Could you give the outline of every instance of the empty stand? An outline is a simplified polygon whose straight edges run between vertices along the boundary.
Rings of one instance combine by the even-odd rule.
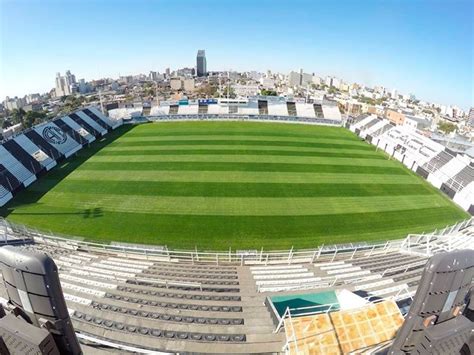
[[[31,155],[27,152],[14,140],[10,140],[3,143],[3,147],[13,156],[25,167],[33,174],[37,174],[41,172],[44,167]]]
[[[70,136],[55,124],[52,122],[47,122],[49,123],[42,124],[35,127],[34,130],[39,134],[47,141],[56,147],[66,158],[74,154],[83,147]]]
[[[32,157],[39,163],[47,170],[49,170],[55,166],[56,166],[56,162],[45,152],[39,147],[35,144],[23,134],[22,134],[15,137],[14,140],[20,146]]]
[[[115,129],[122,124],[122,121],[113,119],[112,118],[105,115],[99,110],[95,107],[91,106],[87,108],[82,111],[86,111],[87,110],[94,114],[100,119],[113,129]],[[150,107],[150,111],[151,113],[151,109]]]
[[[63,154],[51,144],[44,139],[40,134],[34,130],[30,130],[25,133],[25,136],[28,138],[37,146],[50,157],[55,160],[57,161],[63,158]]]
[[[74,114],[76,114],[83,119],[84,122],[86,122],[98,132],[99,132],[101,136],[105,135],[107,133],[107,129],[102,126],[101,124],[104,124],[102,125],[106,126],[102,121],[98,121],[102,123],[100,124],[93,119],[82,111],[78,111]]]
[[[29,170],[14,156],[3,146],[0,146],[0,163],[3,167],[4,171],[8,170],[11,174],[15,176],[19,183],[23,184],[25,187],[29,185],[36,180],[36,176]],[[11,177],[8,178],[11,179]]]
[[[81,111],[92,119],[103,128],[107,130],[109,130],[111,127],[112,129],[112,124],[106,121],[102,118],[97,115],[89,109],[87,108],[86,108]]]
[[[178,113],[179,106],[177,105],[170,105],[169,110],[169,115],[177,115]]]
[[[57,119],[53,121],[55,122],[54,123],[73,139],[80,144],[84,146],[88,144],[89,142],[81,135],[68,125],[61,119]]]
[[[374,138],[378,137],[383,134],[389,130],[394,127],[391,123],[385,123],[382,127],[371,133],[371,136]]]
[[[238,106],[229,106],[229,114],[237,114],[238,112]]]
[[[449,162],[453,157],[452,155],[443,150],[438,153],[438,154],[425,164],[423,166],[424,169],[429,172],[432,173],[438,170],[443,166]]]
[[[286,253],[284,258],[271,259],[274,264],[264,265],[265,258],[256,253],[255,258],[246,261],[258,264],[247,267],[245,259],[224,259],[216,263],[214,258],[201,257],[198,253],[191,259],[184,259],[168,250],[155,254],[152,249],[143,254],[126,247],[104,246],[61,239],[38,239],[45,241],[26,247],[51,255],[58,266],[62,288],[74,326],[80,334],[100,343],[106,340],[114,348],[124,345],[140,349],[204,353],[247,353],[280,352],[286,340],[289,351],[308,349],[322,349],[330,343],[323,333],[327,335],[346,351],[368,350],[380,342],[390,342],[403,319],[401,315],[407,312],[420,282],[427,257],[418,252],[413,242],[411,250],[397,249],[401,242],[393,242],[393,247],[376,248],[369,245],[345,249],[339,246],[333,249],[308,251],[309,257],[295,256],[297,263]],[[275,332],[276,323],[264,302],[267,296],[273,297],[277,293],[305,300],[292,291],[301,289],[310,294],[316,292],[342,294],[350,292],[363,304],[348,310],[350,302],[339,299],[340,305],[331,309],[322,304],[317,312],[306,309],[301,317],[283,317],[285,332]],[[452,248],[462,248],[473,235],[470,224],[466,222],[449,228],[450,241]],[[438,236],[438,245],[449,241]],[[444,252],[443,247],[433,248],[433,252]],[[325,324],[331,327],[322,333]],[[0,286],[0,298],[5,293]],[[9,229],[15,231],[16,227],[10,224]]]
[[[294,102],[288,102],[286,103],[287,107],[287,111],[289,116],[297,116],[296,105]],[[316,117],[318,117],[317,115]]]
[[[11,193],[18,189],[21,185],[21,182],[7,169],[1,164],[0,165],[0,185],[2,185],[4,189]]]
[[[86,121],[76,113],[72,113],[68,115],[72,120],[82,127],[87,131],[96,137],[100,136],[100,131],[96,129],[97,128],[93,126]]]
[[[81,126],[68,116],[65,116],[60,119],[65,123],[90,143],[94,141],[95,141],[95,136],[89,132],[84,128]]]
[[[258,100],[258,107],[259,115],[268,115],[268,101],[264,100]]]
[[[474,168],[470,166],[465,166],[460,172],[446,182],[446,184],[455,190],[458,191],[462,189],[474,181]]]
[[[5,205],[7,202],[13,198],[13,196],[10,190],[2,185],[1,183],[0,186],[0,207]],[[5,182],[0,172],[0,183],[3,181],[4,184]]]
[[[208,113],[208,105],[201,102],[199,102],[198,109],[198,114],[202,114],[203,115]]]
[[[318,118],[324,118],[323,110],[322,109],[322,105],[320,104],[315,104],[317,103],[313,104],[315,116]]]

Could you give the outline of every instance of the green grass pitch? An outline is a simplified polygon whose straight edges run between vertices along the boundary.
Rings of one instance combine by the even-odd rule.
[[[12,221],[55,233],[85,237],[90,240],[114,241],[166,245],[173,248],[210,250],[239,249],[263,249],[309,248],[327,244],[390,239],[446,226],[469,216],[437,190],[396,161],[390,159],[343,128],[287,124],[239,122],[170,122],[122,127],[58,166],[16,197],[0,213]]]

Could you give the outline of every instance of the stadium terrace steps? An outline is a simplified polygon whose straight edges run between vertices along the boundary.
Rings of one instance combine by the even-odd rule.
[[[95,139],[94,135],[90,132],[85,129],[72,119],[68,116],[65,116],[60,119],[68,126],[78,134],[89,143],[91,143],[96,140]]]
[[[363,115],[349,120],[347,125],[350,130],[377,147],[382,149],[392,157],[398,160],[408,168],[414,171],[428,181],[435,187],[443,192],[463,209],[472,214],[474,210],[471,197],[465,196],[474,193],[469,191],[463,195],[462,191],[474,180],[469,158],[462,155],[457,155],[442,145],[420,134],[415,130],[402,126],[394,126],[387,120],[383,119],[372,126],[371,116]]]
[[[7,203],[13,196],[11,192],[6,188],[2,185],[0,185],[0,206],[1,206]],[[1,177],[0,179],[1,181]]]
[[[31,156],[39,162],[47,171],[53,168],[56,164],[55,160],[54,160],[44,152],[41,148],[36,145],[29,139],[24,135],[18,135],[13,140],[27,152]]]
[[[26,168],[33,174],[38,174],[43,170],[43,166],[32,156],[27,152],[14,140],[7,140],[2,146],[13,156]]]
[[[109,127],[113,129],[115,129],[121,125],[121,120],[113,120],[110,118],[106,116],[99,110],[95,107],[91,106],[83,110],[86,114],[92,114],[94,115],[103,121]]]
[[[0,184],[11,193],[15,192],[20,187],[21,183],[16,177],[1,164],[0,165]]]
[[[33,248],[47,253],[54,258],[59,268],[59,275],[75,329],[84,334],[114,342],[152,350],[221,353],[227,352],[242,353],[280,352],[285,340],[283,332],[274,334],[275,324],[264,302],[266,297],[278,294],[296,295],[305,292],[313,293],[342,290],[350,290],[369,300],[396,297],[403,313],[409,305],[419,283],[427,258],[389,248],[377,251],[365,249],[316,256],[311,260],[299,263],[272,265],[207,265],[203,263],[168,262],[147,256],[124,255],[124,251],[113,252],[109,250],[88,251],[79,249],[72,240],[69,246],[62,242],[61,247],[39,243],[21,248]],[[461,246],[468,240],[474,238],[472,227],[458,230],[450,242],[454,246]],[[170,284],[151,285],[137,280],[156,279],[166,277],[170,280]],[[200,287],[179,286],[182,280],[194,280]],[[441,246],[444,242],[443,237],[439,236],[432,239]],[[219,284],[223,282],[237,282],[239,287]],[[212,281],[209,290],[202,281]],[[258,282],[269,283],[262,285],[268,289],[258,288]],[[0,285],[0,295],[4,295],[4,289]]]
[[[434,157],[429,161],[423,165],[423,168],[428,171],[428,172],[433,173],[438,170],[452,159],[453,159],[453,156],[447,152],[443,150],[442,150]]]
[[[13,175],[19,183],[24,185],[25,187],[28,186],[36,180],[36,176],[30,171],[19,161],[5,148],[2,146],[0,146],[0,163],[3,167],[4,171],[7,170],[12,174],[7,178],[12,181],[11,175]],[[15,183],[11,185],[16,185],[16,181]]]
[[[100,127],[98,131],[96,128],[97,128],[97,124],[90,124],[90,118],[87,119],[87,121],[85,120],[80,116],[76,113],[72,113],[67,116],[71,119],[77,124],[80,126],[95,137],[97,137],[101,136],[101,131],[104,131]]]
[[[59,151],[51,144],[44,139],[36,130],[31,130],[24,133],[24,135],[29,139],[44,152],[51,158],[56,161],[57,161],[64,157],[62,153]]]
[[[93,120],[100,126],[104,129],[107,130],[108,130],[111,128],[111,124],[98,117],[95,113],[90,110],[86,108],[87,109],[82,110],[82,112],[88,116]]]
[[[0,201],[0,208],[13,198],[14,193],[34,182],[41,173],[51,170],[56,165],[58,161],[71,156],[87,145],[95,140],[94,135],[104,135],[110,129],[116,128],[123,123],[119,120],[112,122],[94,108],[90,108],[77,111],[67,116],[37,125],[3,142],[0,146],[0,184],[8,193],[1,192]],[[88,111],[87,115],[82,111]]]
[[[82,135],[77,132],[71,127],[67,124],[61,119],[57,119],[53,122],[60,128],[74,140],[83,146],[88,144],[90,142],[89,141],[85,139]]]
[[[452,187],[457,191],[461,190],[466,187],[471,183],[474,181],[474,168],[470,166],[466,166],[454,176],[448,180],[446,182],[447,185]]]
[[[75,141],[72,137],[68,135],[59,127],[55,123],[51,122],[48,122],[34,127],[33,129],[39,134],[46,140],[50,143],[54,145],[61,154],[66,158],[70,157],[82,148],[82,145]]]
[[[112,279],[100,280],[102,274],[109,275],[108,270],[114,270],[119,273],[128,268],[130,274],[140,271],[148,270],[152,272],[162,270],[160,265],[167,264],[120,258],[89,258],[83,254],[68,253],[58,253],[49,246],[48,252],[54,254],[60,269],[60,275],[69,308],[74,309],[73,318],[76,329],[81,329],[82,324],[95,325],[99,328],[114,329],[114,324],[130,328],[130,334],[142,334],[139,329],[158,329],[162,332],[174,333],[174,337],[162,337],[170,341],[186,341],[186,345],[180,344],[181,349],[188,347],[194,351],[201,349],[199,337],[189,342],[192,333],[203,337],[210,336],[205,342],[212,342],[217,346],[223,342],[227,346],[244,343],[245,347],[235,351],[245,353],[257,349],[263,344],[275,346],[280,345],[282,340],[281,335],[273,335],[274,326],[263,304],[263,299],[258,300],[246,296],[244,301],[241,297],[222,294],[216,295],[201,291],[174,291],[167,289],[160,291],[143,286],[123,284]],[[223,277],[234,277],[239,274],[236,267],[224,267],[222,273],[211,267],[200,265],[180,265],[181,270],[188,270],[195,275]],[[91,267],[103,269],[101,273],[95,271],[92,277],[70,273],[78,266],[84,271],[88,271]],[[155,349],[160,347],[159,335],[152,345]],[[173,348],[167,341],[166,350]],[[128,266],[119,266],[122,260]],[[130,342],[136,345],[142,344]]]
[[[107,129],[102,126],[99,122],[100,122],[103,123],[99,120],[100,121],[98,122],[82,111],[77,111],[76,114],[77,115],[85,122],[102,136],[103,136],[107,133]]]

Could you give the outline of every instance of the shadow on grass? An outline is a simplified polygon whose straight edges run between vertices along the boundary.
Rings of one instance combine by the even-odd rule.
[[[132,129],[133,125],[124,125],[111,132],[103,137],[99,137],[89,146],[78,152],[77,155],[62,162],[44,175],[39,178],[38,181],[19,193],[5,206],[0,209],[0,217],[7,217],[14,212],[16,208],[23,206],[37,203],[46,193],[52,189],[76,169],[102,149],[113,142]],[[97,218],[103,216],[103,211],[99,207],[94,209],[86,209],[80,212],[68,213],[50,213],[46,212],[42,213],[34,213],[20,212],[17,214],[30,215],[65,215],[82,214],[86,218]]]
[[[103,216],[103,212],[102,208],[95,208],[93,209],[85,209],[81,211],[77,212],[16,212],[16,215],[38,216],[42,216],[63,215],[82,215],[82,218],[86,219],[93,218],[98,218]]]

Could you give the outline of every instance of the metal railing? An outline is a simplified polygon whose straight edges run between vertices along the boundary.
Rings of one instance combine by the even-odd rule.
[[[384,270],[381,276],[384,277],[386,273],[387,274],[398,271],[402,271],[404,273],[408,271],[409,269],[418,267],[426,264],[427,260],[424,259],[424,260],[412,263],[406,265],[402,265],[400,266],[387,269]]]
[[[447,226],[440,230],[436,230],[431,233],[413,234],[409,234],[401,244],[400,250],[405,252],[429,257],[441,251],[450,251],[458,248],[452,245],[452,240],[463,230],[474,226],[474,217],[455,224],[451,226]],[[468,238],[472,239],[471,245],[474,245],[474,237],[465,236],[467,244],[469,242]]]
[[[61,248],[71,248],[108,255],[120,255],[148,260],[175,262],[183,262],[192,264],[203,263],[212,264],[263,265],[280,264],[309,263],[318,260],[332,261],[337,257],[343,259],[350,259],[356,252],[365,252],[369,255],[377,251],[397,249],[402,241],[384,242],[380,243],[346,246],[329,246],[306,250],[266,251],[262,250],[256,254],[244,254],[229,249],[228,252],[188,250],[171,250],[166,247],[161,250],[152,248],[142,248],[110,245],[103,243],[92,242],[70,239],[42,233],[22,226],[19,230],[22,234],[32,238],[36,241],[44,244]]]
[[[287,307],[284,313],[280,318],[280,320],[273,333],[278,333],[285,323],[285,319],[291,319],[291,317],[295,317],[312,316],[325,313],[326,314],[335,311],[339,311],[339,303],[330,303],[326,304],[320,304],[311,306],[299,307],[293,308]],[[413,300],[414,291],[409,291],[408,286],[404,285],[406,286],[398,290],[396,294],[385,298],[375,298],[372,294],[365,297],[360,297],[367,303],[360,307],[353,309],[355,310],[381,302],[387,300],[392,300],[396,302],[404,300],[409,299]]]
[[[161,249],[135,246],[113,245],[100,242],[85,241],[80,238],[75,239],[71,236],[56,236],[51,232],[47,234],[31,228],[0,218],[0,226],[3,226],[10,236],[20,239],[31,240],[58,248],[76,249],[108,255],[117,255],[155,261],[180,262],[194,264],[200,263],[209,264],[260,265],[310,263],[323,260],[331,262],[337,259],[350,260],[354,258],[357,253],[363,253],[369,257],[375,253],[386,253],[392,250],[410,252],[414,245],[420,243],[413,241],[414,236],[420,237],[420,235],[410,235],[403,239],[388,241],[368,243],[352,243],[340,245],[322,245],[316,248],[297,250],[293,248],[286,250],[265,251],[262,247],[259,252],[245,253],[238,250],[216,251],[182,250],[177,249],[172,250],[165,246]],[[443,229],[444,233],[461,229],[460,227],[470,225],[473,219],[471,219]],[[427,235],[431,236],[439,234],[439,230]]]

